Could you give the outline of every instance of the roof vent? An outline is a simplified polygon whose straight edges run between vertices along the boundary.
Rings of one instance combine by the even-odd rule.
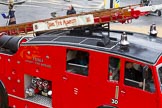
[[[121,36],[120,45],[120,49],[124,50],[128,50],[129,43],[127,39],[127,35],[124,31],[123,34]]]
[[[97,44],[97,46],[101,47],[105,47],[105,45],[103,41],[98,41]]]
[[[156,24],[152,24],[150,27],[150,32],[149,30],[150,36],[154,37],[157,37],[157,33],[158,33],[156,29]]]
[[[110,43],[110,39],[108,33],[106,32],[101,32],[102,40],[97,42],[97,46],[104,47],[105,47]]]
[[[108,33],[107,32],[103,32],[101,33],[103,38],[102,39],[105,45],[105,46],[109,44],[110,43],[110,39]]]

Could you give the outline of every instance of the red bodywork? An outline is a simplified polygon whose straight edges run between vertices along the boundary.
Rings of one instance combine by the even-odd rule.
[[[160,87],[156,71],[156,66],[162,62],[161,58],[156,65],[149,65],[153,71],[153,75],[155,82],[156,91],[152,93],[128,86],[124,84],[124,73],[125,61],[129,60],[130,61],[143,65],[146,63],[133,60],[133,59],[124,57],[120,55],[116,55],[98,51],[87,49],[63,46],[41,45],[22,45],[15,54],[0,53],[0,79],[4,84],[8,93],[9,99],[9,106],[15,108],[49,108],[47,107],[56,108],[161,108],[162,99],[161,94]],[[146,14],[139,11],[135,11],[131,8],[127,7],[125,9],[121,8],[114,11],[113,9],[107,12],[106,10],[93,13],[94,15],[94,24],[99,24],[106,23],[112,21],[118,21],[124,23],[132,19],[137,18]],[[66,67],[67,69],[66,53],[68,49],[84,51],[89,53],[88,76],[85,76],[68,72],[67,73]],[[0,27],[0,32],[4,32],[10,35],[16,35],[21,33],[25,33],[33,31],[33,24],[39,22],[43,22],[55,19],[47,19],[40,21],[33,22],[17,25],[13,25],[6,27]],[[112,74],[109,74],[109,62],[108,57],[113,56],[119,58],[121,61],[120,68],[121,66],[119,81],[110,81],[108,77]],[[32,78],[41,79],[41,81],[35,85],[31,84]],[[43,88],[41,84],[44,81],[49,81],[49,86]],[[43,98],[36,98],[37,94]],[[47,94],[51,91],[52,91],[52,95]],[[78,16],[77,15],[73,15],[68,17]],[[68,18],[64,16],[59,18]],[[29,89],[33,89],[32,93]],[[35,101],[32,100],[36,97]]]
[[[59,108],[96,108],[103,105],[112,106],[115,108],[161,108],[162,99],[161,94],[159,82],[157,76],[156,69],[156,65],[153,66],[150,65],[153,71],[153,75],[155,82],[156,91],[153,93],[148,92],[128,86],[124,85],[124,68],[121,68],[120,74],[120,78],[119,82],[113,82],[108,80],[108,60],[109,56],[113,56],[121,59],[121,67],[125,67],[123,63],[127,60],[139,63],[143,65],[145,63],[136,61],[120,56],[100,52],[86,49],[70,48],[62,46],[49,46],[45,45],[37,46],[21,46],[16,54],[11,55],[0,53],[0,66],[1,64],[0,73],[0,78],[3,82],[6,87],[7,91],[9,95],[9,106],[19,108],[44,108],[48,107]],[[28,80],[26,80],[26,76],[33,76],[37,77],[51,81],[52,90],[53,92],[52,97],[50,97],[51,101],[51,106],[49,106],[35,102],[28,100],[25,95],[25,87]],[[88,52],[90,54],[89,59],[89,75],[87,76],[78,75],[66,72],[66,50],[68,49],[79,50]],[[162,62],[162,58],[160,58],[157,65]],[[118,96],[116,98],[116,92],[118,92]],[[101,107],[104,108],[113,108],[111,107]]]

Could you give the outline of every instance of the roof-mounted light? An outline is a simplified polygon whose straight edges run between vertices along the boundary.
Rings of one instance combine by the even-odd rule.
[[[127,39],[127,35],[124,31],[123,34],[121,36],[120,44],[125,46],[129,45],[129,43]]]
[[[154,37],[157,37],[157,33],[158,33],[156,29],[156,24],[152,24],[150,27],[150,32],[149,30],[150,36]]]
[[[127,39],[127,35],[124,31],[123,34],[121,36],[120,44],[120,48],[123,50],[127,50],[129,45],[129,43]]]

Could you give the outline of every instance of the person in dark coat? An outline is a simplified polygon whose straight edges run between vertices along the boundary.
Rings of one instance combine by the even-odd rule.
[[[133,67],[133,63],[131,62],[126,62],[125,71],[125,82],[123,82],[127,85],[137,87],[137,88],[143,86],[138,82],[142,82],[142,78],[143,80],[142,76],[143,77],[141,72],[140,72]]]
[[[70,5],[67,11],[67,15],[76,14],[76,11],[72,5]]]
[[[14,7],[13,4],[9,4],[9,13],[7,17],[8,19],[9,17],[9,21],[8,25],[16,24],[15,11],[16,10],[12,7]]]

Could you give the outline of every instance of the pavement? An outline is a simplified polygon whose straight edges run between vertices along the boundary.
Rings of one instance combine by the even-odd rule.
[[[21,4],[26,2],[26,0],[14,0],[14,4]],[[8,2],[8,0],[0,0],[0,4],[6,5],[10,4]]]
[[[15,13],[17,21],[17,23],[21,23],[33,21],[43,19],[49,18],[53,17],[51,15],[52,12],[56,12],[57,13],[56,16],[62,16],[66,15],[66,10],[68,5],[71,4],[74,6],[77,12],[77,13],[90,11],[99,9],[103,0],[94,0],[90,1],[84,0],[72,0],[69,2],[67,2],[63,0],[21,0],[15,0],[15,7],[16,13]],[[124,24],[112,23],[111,25],[111,29],[128,31],[137,32],[148,34],[149,28],[152,23],[154,23],[157,25],[158,35],[162,37],[162,17],[158,17],[153,15],[149,16],[147,16],[141,17],[137,19],[133,20],[134,21],[130,24]],[[124,6],[133,4],[137,4],[140,0],[127,0],[127,2],[124,1],[126,0],[121,0],[121,6]],[[2,2],[6,0],[0,0],[0,13],[8,13],[8,8],[6,5],[2,5]],[[6,20],[1,17],[0,18],[0,24],[1,26],[5,26],[7,20]],[[154,4],[162,3],[162,0],[154,0]]]

